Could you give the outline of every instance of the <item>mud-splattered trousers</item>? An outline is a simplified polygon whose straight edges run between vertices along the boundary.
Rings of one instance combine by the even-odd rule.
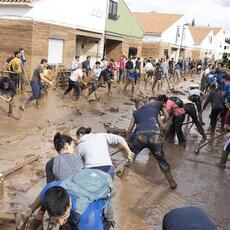
[[[165,157],[162,144],[162,138],[160,133],[150,132],[146,133],[142,132],[141,133],[135,134],[135,135],[131,137],[131,140],[129,144],[131,149],[136,155],[140,152],[145,148],[148,148],[154,156],[158,163],[162,171],[166,171],[170,170],[170,167]]]

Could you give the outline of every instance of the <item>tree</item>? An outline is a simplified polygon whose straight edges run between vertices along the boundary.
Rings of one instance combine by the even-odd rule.
[[[195,19],[193,18],[191,25],[193,28],[195,25]]]

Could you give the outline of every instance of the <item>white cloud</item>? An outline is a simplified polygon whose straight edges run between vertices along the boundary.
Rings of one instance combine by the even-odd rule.
[[[196,25],[206,26],[210,25],[211,26],[218,26],[224,28],[230,36],[230,18],[229,14],[230,10],[230,0],[124,0],[132,11],[145,11],[147,12],[154,11],[172,13],[179,13],[184,14],[185,20],[190,23],[194,17]]]

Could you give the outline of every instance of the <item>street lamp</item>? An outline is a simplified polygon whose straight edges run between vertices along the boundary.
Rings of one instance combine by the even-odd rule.
[[[179,48],[179,59],[181,55],[182,44],[183,45],[184,34],[185,26],[189,26],[190,24],[189,23],[185,23],[185,25],[184,23],[182,29],[181,42]]]

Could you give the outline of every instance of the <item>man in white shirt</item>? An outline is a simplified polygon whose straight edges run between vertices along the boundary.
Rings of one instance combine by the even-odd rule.
[[[77,130],[76,134],[78,139],[77,154],[83,161],[86,169],[87,168],[99,169],[108,173],[112,176],[113,179],[114,175],[114,168],[110,157],[109,150],[109,145],[116,145],[120,144],[123,147],[125,152],[126,152],[127,158],[130,162],[132,159],[134,154],[133,154],[124,138],[120,136],[112,134],[104,133],[91,133],[91,128],[88,128],[82,127]]]
[[[147,87],[147,83],[150,81],[154,74],[154,68],[153,64],[152,64],[150,59],[148,59],[146,64],[145,67],[145,73],[146,73],[145,77],[144,81],[145,79],[145,90]]]
[[[74,60],[73,60],[71,68],[73,72],[74,71],[78,68],[78,64],[80,63],[80,57],[79,56],[75,56]]]
[[[66,95],[74,88],[76,95],[76,99],[79,99],[80,95],[80,88],[79,84],[80,82],[84,84],[85,86],[86,84],[82,79],[83,75],[82,66],[80,62],[78,65],[78,68],[73,72],[72,73],[69,79],[69,85],[65,92],[64,91],[64,95]]]

